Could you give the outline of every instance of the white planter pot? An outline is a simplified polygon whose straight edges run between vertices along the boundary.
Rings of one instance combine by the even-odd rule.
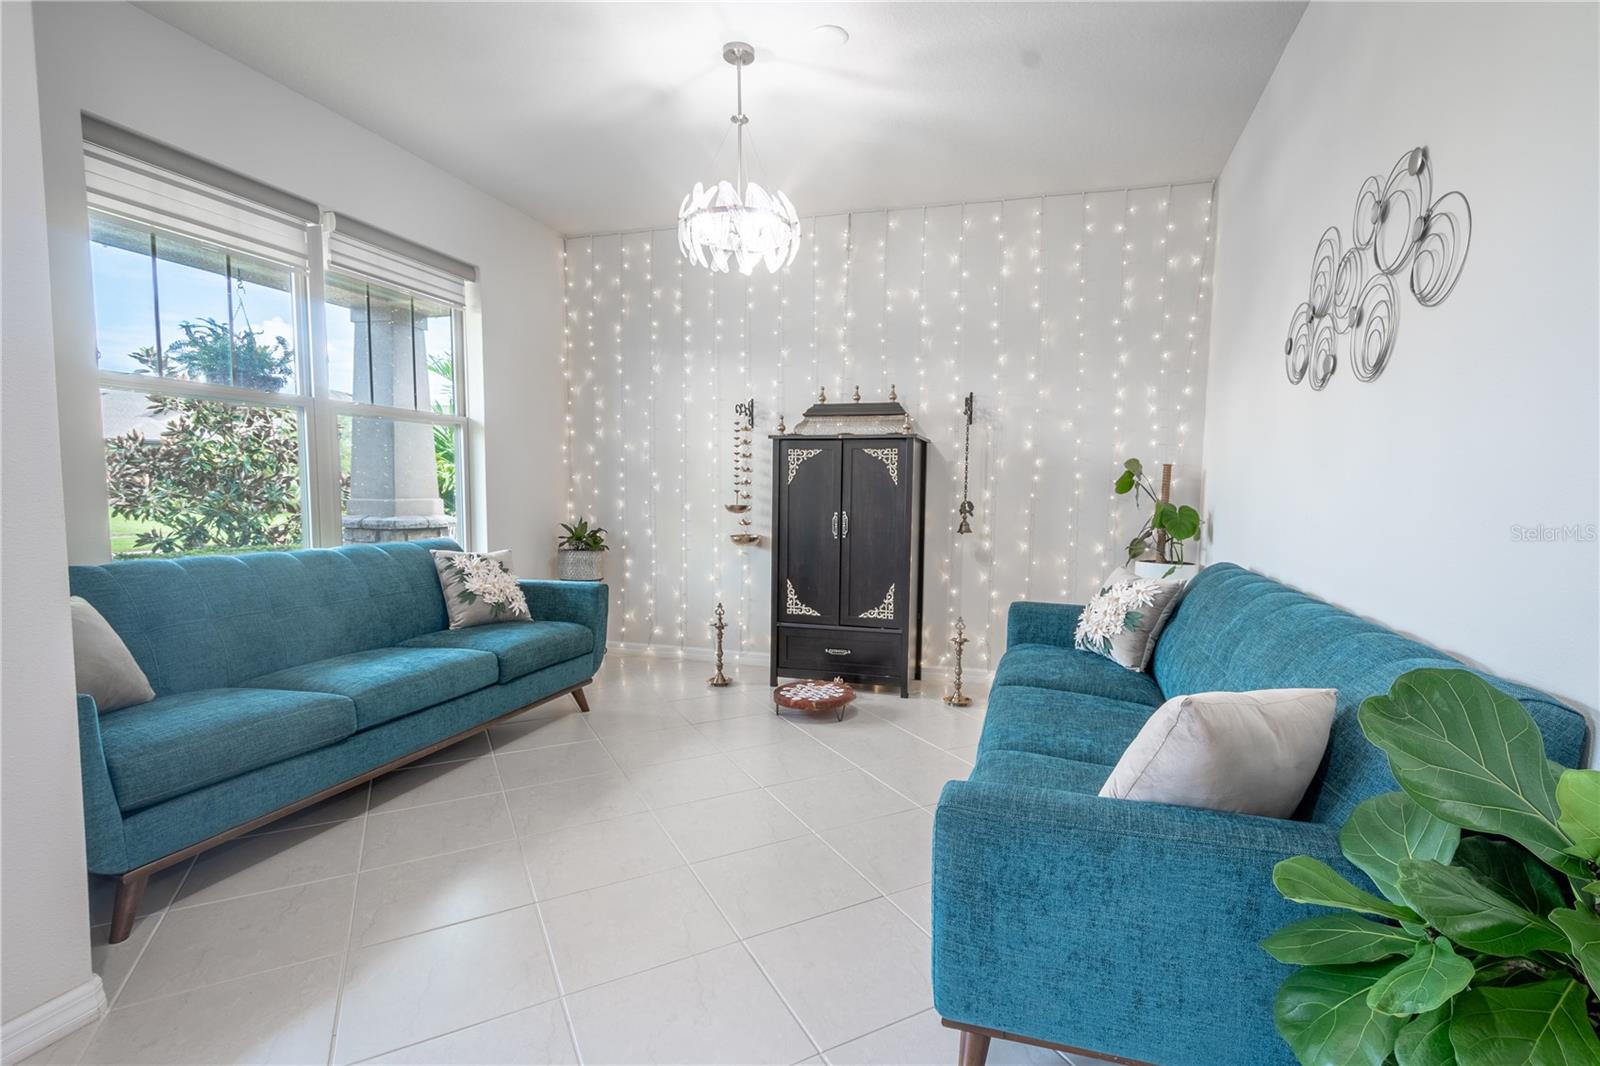
[[[600,581],[602,576],[602,552],[571,549],[558,549],[558,577],[563,580]]]
[[[1133,563],[1133,570],[1137,577],[1153,580],[1188,581],[1195,576],[1199,568],[1196,563],[1173,564],[1157,561],[1138,560]]]

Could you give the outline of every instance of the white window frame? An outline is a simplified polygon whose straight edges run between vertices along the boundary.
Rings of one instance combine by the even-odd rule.
[[[284,266],[291,271],[296,307],[297,391],[275,393],[185,379],[97,369],[97,385],[104,388],[302,411],[301,456],[302,541],[304,547],[335,547],[343,544],[340,454],[337,421],[342,416],[371,417],[452,427],[456,437],[455,541],[464,545],[472,543],[473,486],[469,452],[464,307],[455,307],[453,317],[454,414],[345,401],[331,397],[329,390],[325,305],[323,301],[327,273],[320,229],[308,226],[308,263],[304,265],[209,241],[223,250]],[[190,242],[201,239],[97,206],[89,211],[120,218]],[[390,287],[423,299],[437,299],[386,281]]]

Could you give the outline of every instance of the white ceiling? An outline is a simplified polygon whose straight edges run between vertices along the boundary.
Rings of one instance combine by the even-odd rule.
[[[719,56],[725,40],[747,39],[759,53],[745,77],[745,103],[756,152],[755,178],[787,191],[803,214],[1158,184],[1218,175],[1299,17],[1304,3],[816,4],[649,4],[222,2],[141,3],[160,18],[568,234],[669,225],[691,184],[732,175],[733,70]],[[807,31],[831,22],[849,30],[849,44],[829,48]]]

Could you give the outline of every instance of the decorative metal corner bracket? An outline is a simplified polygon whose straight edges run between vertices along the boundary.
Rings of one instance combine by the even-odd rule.
[[[894,485],[898,486],[898,470],[899,448],[864,448],[865,452],[882,462],[886,467]]]
[[[895,585],[891,583],[884,601],[877,607],[861,613],[857,617],[879,620],[893,621],[895,614]]]

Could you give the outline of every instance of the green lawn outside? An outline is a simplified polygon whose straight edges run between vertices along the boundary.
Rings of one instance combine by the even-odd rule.
[[[109,516],[110,528],[110,546],[113,558],[143,558],[151,555],[150,551],[136,546],[136,540],[139,533],[151,530],[167,532],[167,528],[158,523],[138,521],[120,517],[113,513]],[[281,550],[293,550],[303,546],[299,544],[283,545],[263,544],[245,547],[204,549],[181,554],[182,555],[238,554],[256,551]],[[180,554],[164,554],[161,558],[177,558]]]

